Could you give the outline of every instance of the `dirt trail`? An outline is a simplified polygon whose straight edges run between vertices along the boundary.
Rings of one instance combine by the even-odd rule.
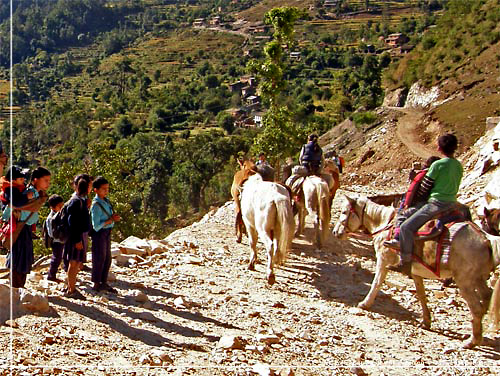
[[[500,359],[500,341],[495,333],[486,333],[485,344],[475,351],[460,349],[464,339],[470,332],[470,316],[466,305],[455,287],[444,288],[438,281],[426,281],[430,309],[434,312],[432,331],[419,329],[420,310],[411,280],[391,271],[371,311],[360,310],[356,305],[368,291],[376,264],[370,242],[357,239],[342,241],[330,237],[324,249],[318,250],[307,240],[312,234],[311,223],[306,228],[306,237],[295,239],[286,264],[277,270],[276,284],[270,288],[265,281],[264,252],[261,247],[255,273],[247,270],[249,252],[246,238],[237,245],[233,232],[233,206],[228,204],[198,223],[175,232],[168,239],[171,246],[163,253],[126,267],[112,266],[118,280],[113,283],[119,291],[118,295],[92,293],[89,273],[82,273],[80,288],[89,299],[84,302],[63,298],[59,290],[52,291],[49,298],[52,309],[46,316],[25,315],[16,319],[18,328],[13,329],[14,360],[9,362],[10,328],[0,327],[0,375],[7,374],[9,365],[15,365],[14,374],[64,374],[125,375],[271,375],[271,369],[275,375],[459,375],[463,374],[490,375],[495,373]],[[238,338],[233,348],[225,349],[217,345],[223,336]],[[333,219],[338,217],[342,194],[338,192],[334,205]],[[36,287],[35,282],[29,282],[30,290]],[[147,296],[139,299],[138,290]]]
[[[436,154],[436,150],[425,145],[420,142],[417,132],[417,126],[422,121],[425,111],[412,108],[390,107],[390,109],[398,111],[404,114],[398,119],[397,130],[397,135],[400,141],[416,156],[423,159],[427,159],[431,156]]]

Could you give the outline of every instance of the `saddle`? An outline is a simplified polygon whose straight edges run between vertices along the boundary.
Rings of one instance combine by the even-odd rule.
[[[415,241],[424,241],[431,240],[435,239],[441,235],[447,224],[451,224],[459,222],[472,221],[470,210],[465,204],[457,203],[456,205],[447,211],[442,213],[436,218],[428,222],[425,226],[427,230],[417,232],[415,237]]]
[[[446,212],[442,213],[439,217],[428,222],[425,226],[429,230],[419,231],[415,237],[415,248],[412,257],[414,262],[418,262],[433,273],[440,279],[440,269],[442,264],[447,264],[451,248],[451,244],[455,236],[465,225],[472,224],[474,228],[478,229],[471,221],[471,216],[469,208],[461,203],[457,203],[457,205]],[[400,250],[391,249],[395,252],[399,254]],[[428,241],[435,242],[427,245]],[[391,238],[392,234],[388,236]]]

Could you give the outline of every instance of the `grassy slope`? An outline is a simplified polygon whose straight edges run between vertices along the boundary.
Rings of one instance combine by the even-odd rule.
[[[443,99],[457,94],[457,97],[430,111],[430,119],[439,121],[445,129],[456,133],[465,148],[471,145],[484,133],[486,117],[500,115],[500,83],[497,79],[500,60],[500,42],[490,43],[495,34],[500,32],[500,25],[492,21],[495,12],[500,12],[500,0],[487,0],[477,11],[466,14],[462,17],[443,17],[443,21],[423,39],[432,37],[437,41],[433,48],[424,49],[422,44],[403,60],[391,74],[391,79],[387,82],[389,89],[411,83],[417,78],[423,81],[427,86],[440,85]],[[411,77],[412,71],[416,73],[416,77]]]

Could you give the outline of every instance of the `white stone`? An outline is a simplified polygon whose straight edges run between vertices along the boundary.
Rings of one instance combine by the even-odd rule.
[[[38,292],[29,292],[25,288],[21,295],[21,303],[23,308],[29,311],[34,312],[47,313],[50,309],[49,303],[46,296]]]
[[[168,250],[168,246],[167,246],[163,243],[157,240],[149,240],[148,242],[151,250],[150,251],[151,254],[153,255],[162,253]]]
[[[194,256],[190,255],[184,256],[183,263],[188,264],[201,265],[203,261],[201,258]]]
[[[124,247],[125,246],[120,246],[120,252],[125,255],[131,255],[146,256],[148,255],[148,251],[147,249],[143,249],[130,246]]]
[[[177,297],[173,302],[176,307],[178,308],[182,308],[182,309],[186,308],[187,304],[186,303],[183,299],[182,297]]]
[[[134,260],[135,263],[135,257],[134,255],[118,254],[115,259],[115,263],[119,266],[128,266],[131,264],[131,260]]]
[[[268,376],[272,375],[272,372],[268,364],[257,363],[252,367],[252,371],[260,376]]]
[[[147,240],[144,240],[134,236],[130,236],[121,242],[120,241],[120,246],[126,248],[140,249],[144,249],[149,250],[150,246]]]
[[[241,349],[243,348],[243,344],[240,336],[232,336],[228,335],[230,336],[225,336],[221,337],[217,345],[218,348],[227,349]]]
[[[0,284],[0,325],[7,321],[10,317],[10,313],[11,291],[9,285],[5,284]],[[19,300],[19,290],[15,288],[12,291],[12,296],[13,306],[14,312],[18,310],[20,298]]]
[[[142,303],[144,303],[148,301],[149,299],[147,295],[143,292],[139,290],[133,290],[129,295],[129,296],[134,298],[137,302]]]

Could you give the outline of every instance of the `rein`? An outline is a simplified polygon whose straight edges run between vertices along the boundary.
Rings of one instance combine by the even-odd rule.
[[[388,224],[381,229],[376,231],[372,233],[366,234],[368,238],[372,238],[382,232],[388,230],[393,227],[393,223],[392,223],[396,215],[396,211],[394,211],[391,215],[389,219]],[[361,228],[363,228],[367,230],[366,226],[364,224],[364,218],[366,210],[367,202],[365,202],[365,203],[361,210],[361,214],[360,218]],[[350,207],[349,212],[357,215],[357,214],[354,207],[350,204]],[[355,232],[351,232],[350,234],[356,234]],[[348,222],[348,218],[347,221],[345,222]]]

